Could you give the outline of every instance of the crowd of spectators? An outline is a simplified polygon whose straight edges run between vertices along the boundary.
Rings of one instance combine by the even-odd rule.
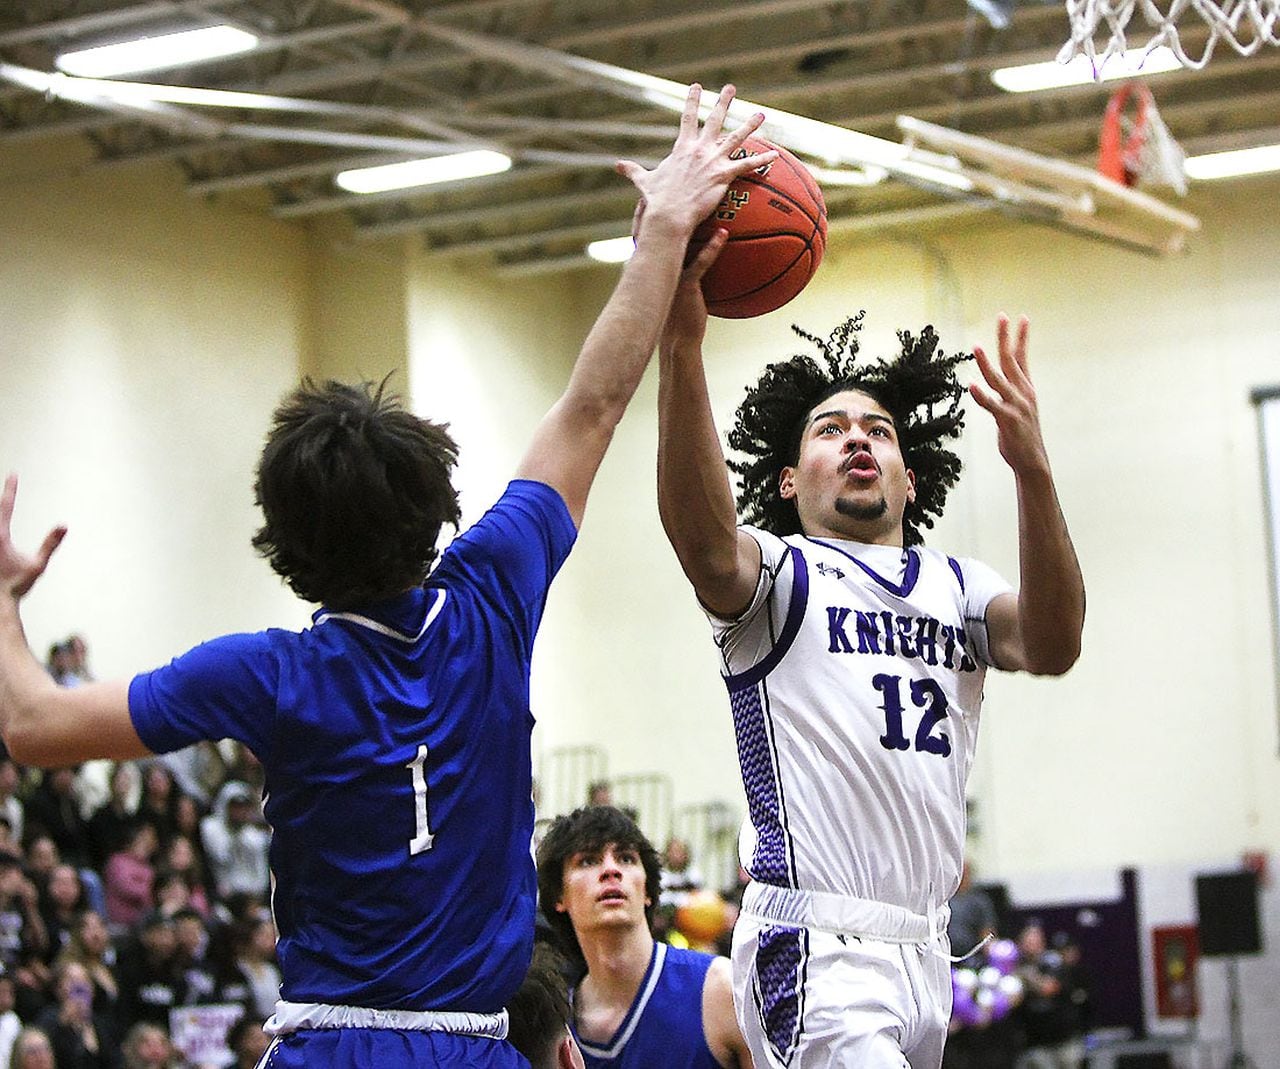
[[[260,812],[261,769],[243,746],[202,744],[182,753],[138,762],[101,762],[44,771],[20,767],[0,752],[0,1069],[203,1069],[255,1065],[268,1043],[261,1026],[278,996],[274,927],[269,910],[268,832]],[[51,647],[47,668],[60,683],[69,687],[89,678],[86,643],[76,635]]]

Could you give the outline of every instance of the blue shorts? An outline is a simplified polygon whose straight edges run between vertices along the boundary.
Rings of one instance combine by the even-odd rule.
[[[303,1030],[275,1038],[257,1069],[399,1069],[445,1067],[464,1069],[529,1069],[529,1063],[507,1041],[437,1032],[379,1029],[342,1028],[329,1030]]]

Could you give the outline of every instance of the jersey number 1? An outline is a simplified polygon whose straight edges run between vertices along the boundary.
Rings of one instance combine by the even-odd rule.
[[[953,749],[948,735],[941,731],[933,734],[934,728],[947,717],[947,703],[945,694],[935,680],[925,678],[910,680],[909,689],[913,705],[924,711],[915,734],[914,750],[949,757]],[[886,731],[879,741],[884,748],[891,750],[910,750],[914,744],[904,733],[903,719],[904,709],[901,691],[902,678],[898,676],[881,673],[874,676],[871,683],[884,699],[882,707],[886,722]]]
[[[426,852],[432,848],[433,838],[429,825],[428,812],[427,784],[425,770],[425,764],[428,754],[428,747],[424,744],[419,746],[415,759],[404,766],[410,769],[415,801],[415,809],[416,833],[409,843],[410,856]]]

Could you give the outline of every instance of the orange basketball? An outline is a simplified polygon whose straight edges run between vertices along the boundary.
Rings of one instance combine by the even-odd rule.
[[[777,149],[779,158],[733,181],[717,210],[695,230],[690,248],[692,254],[720,227],[728,230],[728,241],[701,283],[711,316],[748,319],[777,309],[799,294],[818,268],[825,250],[827,227],[826,208],[820,189],[809,171],[789,152],[761,138],[749,138],[738,152],[742,155]]]
[[[713,891],[704,889],[690,892],[685,900],[676,910],[675,921],[677,929],[693,944],[704,945],[713,942],[731,926],[731,918],[726,903],[720,895]]]

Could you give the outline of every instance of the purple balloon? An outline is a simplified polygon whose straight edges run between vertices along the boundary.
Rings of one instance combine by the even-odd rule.
[[[987,961],[1005,975],[1011,973],[1017,966],[1019,954],[1017,946],[1014,941],[1006,939],[994,940],[987,948]]]

